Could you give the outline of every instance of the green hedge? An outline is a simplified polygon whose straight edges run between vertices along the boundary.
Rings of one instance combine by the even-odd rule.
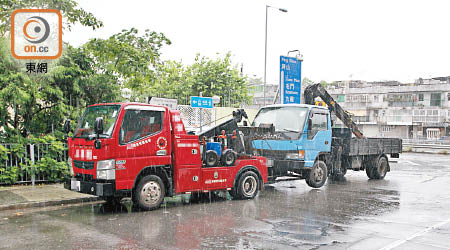
[[[61,182],[70,175],[69,167],[66,160],[64,160],[64,153],[67,149],[66,144],[51,135],[45,135],[45,136],[25,138],[20,139],[19,143],[8,144],[8,148],[0,144],[0,184],[15,184],[21,177],[23,178],[27,175],[30,179],[24,181],[31,181],[31,175],[39,176],[38,175],[44,176],[45,181],[54,182]],[[30,158],[30,155],[26,155],[27,145],[31,145],[29,144],[41,145],[40,149],[40,159],[36,160],[34,164]],[[10,157],[21,159],[23,159],[19,166],[12,165],[8,162],[8,167],[6,167],[7,161],[11,159]],[[35,155],[37,155],[37,148],[35,145]],[[47,147],[42,145],[49,145]]]

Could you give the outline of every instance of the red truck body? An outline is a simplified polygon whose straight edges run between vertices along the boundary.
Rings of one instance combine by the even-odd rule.
[[[170,110],[166,107],[139,103],[109,103],[92,105],[87,108],[102,110],[103,106],[112,107],[116,109],[110,118],[116,121],[111,124],[106,136],[98,137],[93,136],[83,137],[82,134],[93,133],[89,123],[78,125],[74,137],[68,139],[70,163],[73,168],[74,177],[66,187],[73,190],[105,197],[119,197],[132,194],[142,177],[150,174],[159,176],[164,183],[165,195],[171,195],[194,192],[206,192],[216,190],[230,190],[236,188],[238,178],[243,172],[251,170],[257,174],[261,183],[267,183],[267,174],[266,159],[262,157],[238,157],[234,166],[205,167],[202,161],[201,145],[198,136],[187,134],[185,128],[178,111]],[[99,178],[98,161],[112,161],[114,171],[110,170],[108,178]],[[95,145],[96,141],[101,142],[101,147],[97,149]],[[132,137],[139,130],[142,135]],[[134,115],[139,118],[130,118]]]

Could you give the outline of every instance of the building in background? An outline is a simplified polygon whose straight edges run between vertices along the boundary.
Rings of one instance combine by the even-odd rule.
[[[428,79],[418,79],[414,83],[406,84],[394,81],[381,82],[349,81],[343,81],[335,82],[327,87],[330,93],[340,105],[352,115],[353,119],[362,130],[365,136],[390,137],[396,137],[412,139],[438,139],[450,136],[450,77],[437,77]],[[339,126],[339,120],[335,124]]]

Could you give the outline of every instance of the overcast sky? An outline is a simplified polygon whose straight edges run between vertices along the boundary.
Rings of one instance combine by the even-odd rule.
[[[269,8],[268,19],[268,51],[267,82],[277,84],[279,80],[279,55],[286,55],[289,50],[299,49],[304,57],[302,76],[317,81],[324,80],[328,81],[353,79],[370,80],[397,80],[409,83],[420,77],[424,78],[450,75],[450,1],[441,0],[411,1],[377,0],[373,1],[301,0],[264,1],[260,0],[194,1],[146,1],[78,0],[81,7],[90,12],[104,22],[104,27],[95,31],[78,25],[63,36],[63,40],[77,46],[95,37],[105,38],[124,29],[135,27],[142,31],[148,29],[163,33],[172,41],[172,45],[164,47],[162,58],[192,63],[196,53],[213,58],[220,52],[222,56],[229,51],[233,54],[233,63],[244,65],[244,74],[263,78],[264,63],[265,4],[288,9],[287,13],[280,12],[275,8]]]

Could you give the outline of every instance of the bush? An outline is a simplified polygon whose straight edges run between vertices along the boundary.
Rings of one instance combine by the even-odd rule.
[[[50,135],[45,135],[38,137],[32,137],[23,139],[20,144],[10,144],[9,149],[0,144],[0,183],[8,184],[12,184],[16,183],[19,177],[38,175],[42,175],[47,181],[54,182],[60,182],[70,175],[68,164],[64,159],[64,153],[67,149],[64,143],[59,140],[55,137]],[[28,143],[29,144],[49,145],[44,147],[40,147],[40,157],[37,161],[37,152],[35,147],[35,160],[34,165],[32,161],[29,157],[24,158]],[[19,158],[25,159],[20,163],[20,167],[16,166],[11,166],[5,167],[7,162],[16,158],[21,159]]]

